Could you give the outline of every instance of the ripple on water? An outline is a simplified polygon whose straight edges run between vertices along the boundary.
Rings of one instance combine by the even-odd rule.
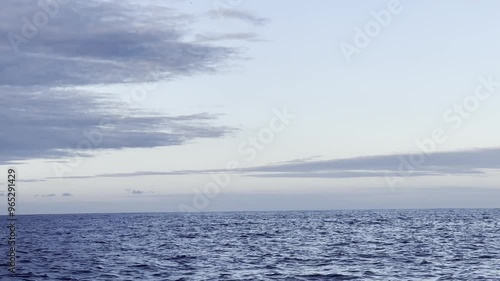
[[[500,210],[423,210],[387,211],[284,212],[250,212],[191,214],[168,213],[164,214],[69,215],[22,216],[18,217],[18,275],[14,278],[6,274],[6,261],[0,261],[0,280],[222,280],[454,280],[500,280]],[[7,252],[3,242],[0,251]]]

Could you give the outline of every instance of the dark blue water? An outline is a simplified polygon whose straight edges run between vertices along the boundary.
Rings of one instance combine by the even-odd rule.
[[[277,212],[261,212],[174,214],[121,214],[20,216],[18,223],[18,276],[8,276],[6,265],[2,260],[0,280],[295,280],[500,280],[500,210],[414,210],[396,211]],[[2,253],[8,252],[2,239]],[[6,238],[7,232],[3,230],[2,236]]]

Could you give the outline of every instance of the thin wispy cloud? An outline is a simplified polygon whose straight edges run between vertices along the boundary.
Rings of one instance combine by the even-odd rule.
[[[500,148],[492,148],[490,149],[480,149],[460,151],[442,152],[425,155],[417,153],[411,154],[380,155],[328,160],[307,161],[295,163],[276,164],[242,169],[241,171],[256,177],[272,177],[335,178],[378,177],[405,175],[414,176],[432,176],[455,175],[480,175],[485,173],[485,170],[493,169],[494,170],[500,169]],[[412,165],[409,159],[419,159],[424,156],[422,163],[418,165]],[[407,172],[410,168],[411,172]]]
[[[228,34],[224,33],[218,34],[214,33],[202,34],[197,34],[196,36],[197,42],[207,42],[228,41],[261,41],[263,40],[259,39],[258,35],[254,33],[243,32],[241,33],[230,33]]]
[[[48,194],[37,194],[33,197],[56,197],[56,194],[52,193]]]
[[[265,178],[353,178],[399,176],[436,176],[457,175],[483,175],[492,170],[500,170],[500,148],[491,148],[460,151],[440,152],[427,155],[426,161],[422,165],[416,166],[414,171],[409,175],[405,171],[404,160],[412,157],[421,156],[421,154],[402,154],[366,156],[342,159],[322,160],[311,161],[317,157],[298,159],[280,163],[239,169],[232,172],[246,176]],[[88,176],[72,176],[63,178],[70,179],[115,178],[153,176],[175,176],[196,174],[229,173],[223,169],[208,169],[206,170],[149,171],[139,171],[131,173],[111,173]],[[55,177],[50,177],[45,180],[55,179]]]
[[[238,20],[249,23],[255,25],[264,25],[269,22],[269,19],[262,17],[258,16],[251,12],[236,9],[232,9],[226,8],[228,9],[219,9],[208,12],[208,16],[214,19],[220,18],[227,19],[231,19]]]
[[[154,193],[152,192],[148,192],[140,190],[134,189],[126,189],[126,193],[127,192],[133,195],[140,195],[148,193]]]

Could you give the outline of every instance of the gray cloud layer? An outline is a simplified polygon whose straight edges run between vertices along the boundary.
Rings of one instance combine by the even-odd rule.
[[[143,190],[130,189],[126,189],[125,191],[133,195],[142,195],[148,193],[155,193],[151,191],[150,192],[142,191]]]
[[[344,159],[326,160],[308,161],[270,165],[243,169],[242,171],[257,177],[297,177],[314,178],[318,177],[329,178],[379,177],[384,176],[421,176],[475,174],[483,174],[484,170],[493,169],[500,169],[500,148],[491,148],[489,149],[480,149],[463,151],[441,152],[426,155],[422,153],[414,154],[379,155],[350,158]]]
[[[178,13],[172,9],[143,3],[139,5],[129,1],[98,1],[94,0],[56,1],[19,0],[4,2],[0,11],[0,33],[6,36],[0,42],[0,96],[3,108],[0,114],[0,121],[6,129],[0,130],[0,164],[36,158],[58,158],[70,156],[78,152],[78,145],[87,140],[87,132],[102,132],[102,141],[91,145],[93,149],[113,149],[178,145],[200,138],[221,138],[233,129],[212,125],[218,115],[206,113],[196,113],[184,116],[170,116],[131,109],[109,95],[97,95],[79,90],[75,87],[98,84],[140,82],[151,82],[202,73],[211,73],[224,66],[227,61],[238,57],[238,49],[186,40],[189,36],[189,25],[195,16]],[[89,154],[89,146],[83,145]]]
[[[245,33],[240,33],[218,34],[215,33],[205,34],[202,35],[198,33],[196,37],[198,42],[213,42],[220,41],[235,40],[256,41],[261,41],[256,34],[244,32]]]
[[[257,16],[250,12],[234,9],[218,9],[208,13],[208,15],[212,18],[217,19],[215,18],[232,19],[239,20],[255,25],[262,25],[266,24],[269,20],[266,18],[261,17]]]
[[[0,33],[6,35],[5,40],[0,40],[0,85],[23,86],[44,85],[51,86],[150,81],[203,72],[212,72],[226,59],[233,57],[238,51],[228,48],[185,41],[190,15],[180,15],[173,10],[156,6],[140,7],[127,1],[118,1],[106,2],[91,0],[70,1],[66,4],[60,4],[53,16],[45,12],[44,7],[37,5],[38,1],[8,1],[2,4]],[[48,19],[46,24],[37,26],[36,14],[45,13]],[[18,49],[17,55],[13,49]],[[156,73],[154,78],[150,73]]]
[[[50,90],[50,91],[31,89],[30,93],[17,88],[0,89],[0,92],[5,93],[9,91],[16,92],[15,97],[4,99],[4,108],[0,113],[0,119],[8,129],[0,131],[0,153],[3,157],[0,163],[33,158],[55,158],[71,156],[75,153],[85,154],[94,149],[116,149],[138,147],[150,147],[178,145],[200,138],[215,138],[223,136],[233,130],[226,127],[215,126],[210,124],[217,116],[205,113],[182,116],[166,116],[124,108],[122,104],[110,98],[106,99],[89,93],[70,92]]]
[[[235,171],[229,171],[221,169],[201,170],[157,171],[140,171],[132,173],[121,173],[103,174],[91,176],[80,176],[64,177],[70,179],[139,177],[144,176],[167,176],[216,173],[237,173],[247,176],[266,178],[344,178],[376,177],[421,176],[468,175],[483,175],[489,170],[500,170],[500,148],[491,148],[460,151],[443,152],[426,155],[422,154],[408,154],[380,155],[328,160],[318,160],[312,161],[312,157],[275,164],[239,169]],[[408,165],[410,158],[416,159],[423,156],[424,162],[420,165]],[[45,178],[48,180],[53,178]]]

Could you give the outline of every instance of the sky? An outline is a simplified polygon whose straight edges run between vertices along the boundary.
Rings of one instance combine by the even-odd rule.
[[[18,213],[175,212],[393,208],[500,208],[500,134],[497,126],[500,120],[500,40],[497,35],[499,1],[365,1],[269,1],[257,0],[165,1],[63,0],[5,2],[0,13],[2,39],[0,43],[0,92],[1,98],[0,169],[16,168],[18,176]],[[6,209],[7,172],[0,184],[0,207]]]

